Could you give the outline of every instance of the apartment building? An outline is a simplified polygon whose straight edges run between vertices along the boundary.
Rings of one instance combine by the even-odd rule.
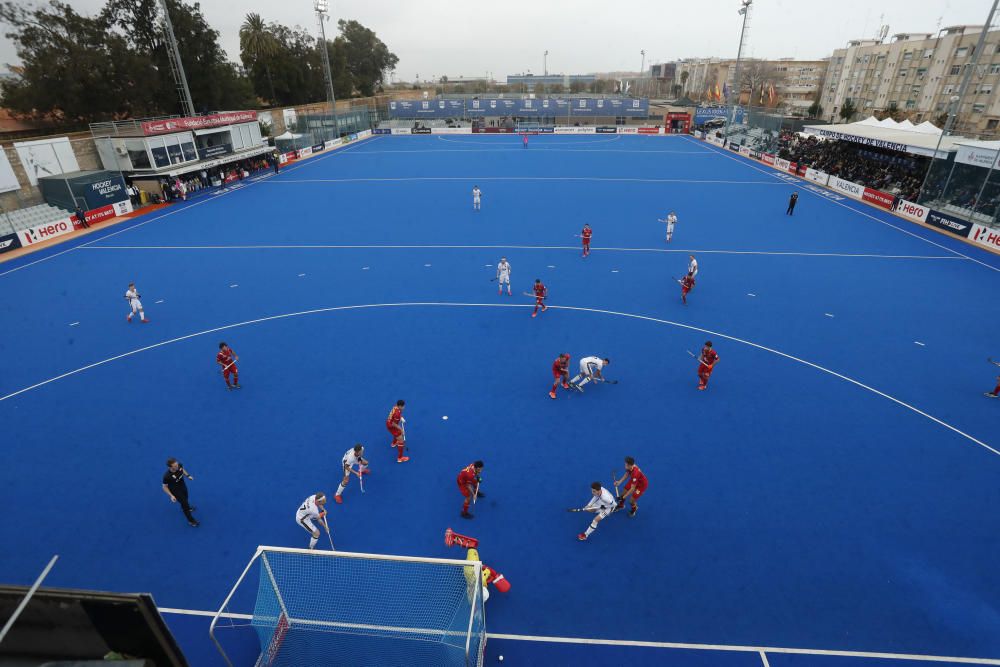
[[[773,107],[791,115],[805,115],[808,109],[818,97],[828,66],[828,60],[816,60],[804,61],[791,58],[782,58],[777,60],[743,59],[740,64],[741,102],[747,105]],[[722,91],[726,85],[735,91],[736,71],[736,59],[707,58],[682,60],[676,63],[676,80],[681,83],[684,71],[688,73],[684,91],[693,99],[709,101],[710,94],[717,90]]]
[[[957,95],[964,75],[972,66],[976,46],[983,26],[951,26],[937,33],[898,33],[887,44],[876,40],[851,40],[846,48],[837,49],[830,58],[822,86],[821,101],[825,116],[835,123],[841,121],[840,112],[848,98],[857,109],[854,120],[895,109],[915,123],[927,120],[941,125],[952,96]],[[955,131],[966,136],[993,139],[1000,137],[1000,99],[995,93],[1000,75],[1000,31],[988,32],[976,69],[973,73],[965,97],[958,106]]]

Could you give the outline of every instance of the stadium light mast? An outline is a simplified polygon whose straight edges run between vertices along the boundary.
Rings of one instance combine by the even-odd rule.
[[[726,116],[726,124],[724,130],[724,135],[728,138],[730,123],[735,123],[736,113],[736,107],[739,103],[741,98],[740,68],[744,44],[746,38],[749,18],[753,0],[742,0],[742,5],[737,14],[743,15],[743,21],[736,62],[735,67],[735,78],[734,85],[731,87],[727,96],[726,102],[730,107],[730,112]],[[736,106],[731,103],[731,98],[734,88],[737,92]]]
[[[320,34],[321,38],[319,46],[321,52],[328,100],[331,105],[331,115],[333,120],[334,132],[334,138],[339,138],[339,131],[336,113],[335,100],[332,77],[326,38],[325,33],[325,21],[329,20],[329,0],[314,0],[314,9],[317,14],[320,30]]]
[[[168,43],[167,45],[168,59],[179,97],[183,114],[190,117],[195,115],[195,110],[179,50],[168,11],[166,0],[160,0],[160,5],[163,12],[163,31]]]
[[[641,58],[641,63],[639,72],[639,76],[637,80],[637,93],[641,96],[642,92],[639,88],[644,77],[645,61],[645,57],[646,53],[644,49],[640,50]]]

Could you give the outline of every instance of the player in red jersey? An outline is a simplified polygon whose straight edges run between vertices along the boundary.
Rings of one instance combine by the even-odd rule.
[[[238,374],[238,370],[236,363],[239,358],[225,342],[220,342],[219,349],[216,360],[222,369],[222,373],[226,383],[227,389],[240,389]],[[233,383],[230,382],[230,375],[233,375]]]
[[[397,463],[401,463],[409,461],[409,457],[403,455],[406,448],[405,441],[405,420],[401,414],[405,406],[405,401],[400,398],[392,409],[389,414],[386,421],[386,427],[393,437],[391,446],[397,448]]]
[[[706,390],[709,378],[713,371],[715,366],[719,360],[719,355],[714,351],[711,341],[706,341],[698,359],[699,363],[698,374],[700,381],[698,388],[700,390]]]
[[[583,251],[582,256],[585,257],[590,254],[590,246],[592,235],[592,229],[589,224],[585,224],[581,232],[578,236],[582,239],[582,247]]]
[[[568,367],[571,356],[567,353],[561,353],[553,363],[552,367],[552,371],[554,379],[552,387],[549,393],[550,399],[556,399],[556,389],[561,384],[564,389],[570,389],[568,382]]]
[[[480,459],[460,470],[457,479],[457,484],[460,491],[464,498],[461,516],[467,519],[472,519],[473,515],[468,511],[470,504],[475,502],[476,498],[486,496],[478,490],[481,482],[481,474],[484,464]]]
[[[625,487],[623,495],[618,498],[618,509],[623,508],[626,500],[630,500],[630,506],[629,517],[634,517],[637,512],[637,501],[645,492],[648,486],[648,481],[645,475],[635,463],[634,457],[627,456],[625,459],[625,465],[626,471],[622,478],[614,482],[616,487],[627,479],[629,480]]]
[[[528,134],[526,133],[522,133],[523,144],[523,148],[528,148],[528,141],[529,143]]]
[[[985,396],[993,398],[996,398],[1000,397],[1000,375],[997,378],[997,384],[992,392],[985,392]],[[1000,362],[995,361],[991,358],[988,358],[989,363],[1000,367]]]
[[[682,290],[682,304],[687,305],[686,295],[692,290],[695,285],[695,280],[692,274],[687,274],[681,279],[677,281],[681,286]]]
[[[532,314],[533,318],[537,316],[539,309],[543,312],[548,309],[543,300],[547,297],[547,289],[541,281],[540,279],[536,279],[533,289],[534,295],[536,300],[535,307]]]

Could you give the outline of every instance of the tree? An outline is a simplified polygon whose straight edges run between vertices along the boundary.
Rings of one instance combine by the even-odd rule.
[[[673,84],[671,88],[672,88],[672,93],[675,98],[677,98],[681,96],[683,89],[682,84]]]
[[[578,80],[572,80],[570,83],[570,93],[577,94],[575,93],[580,93],[586,90],[587,86],[585,82]]]
[[[813,101],[813,102],[807,110],[808,118],[820,118],[822,115],[824,110],[820,103],[818,99]]]
[[[851,98],[846,98],[839,112],[839,117],[848,123],[852,117],[856,114],[857,110],[856,106]]]
[[[686,85],[690,75],[690,71],[685,70],[681,72],[680,79],[681,84],[682,88],[682,92],[686,90]]]
[[[278,45],[273,35],[268,29],[260,15],[255,13],[248,13],[240,29],[239,33],[240,41],[241,59],[248,72],[258,65],[263,65],[270,90],[270,100],[272,104],[276,99],[274,87],[268,59],[274,56],[278,49]],[[259,97],[264,98],[258,92]]]
[[[384,82],[385,73],[394,70],[399,58],[377,37],[376,33],[354,20],[346,21],[341,19],[338,23],[340,34],[335,41],[342,43],[346,57],[346,67],[355,88],[361,96],[367,97],[373,95],[377,87]],[[446,78],[442,77],[442,83],[446,83]]]
[[[739,92],[738,99],[742,100],[742,95],[743,91],[749,91],[748,102],[752,107],[755,94],[760,95],[762,86],[769,80],[775,79],[775,73],[773,69],[763,61],[755,61],[748,62],[741,70],[740,75],[741,90]],[[767,95],[766,91],[762,94],[766,99]]]
[[[545,86],[545,92],[549,94],[561,94],[565,92],[565,88],[562,84],[556,83]]]

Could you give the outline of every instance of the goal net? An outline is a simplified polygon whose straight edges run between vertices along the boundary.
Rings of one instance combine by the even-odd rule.
[[[231,656],[256,654],[255,667],[284,667],[340,665],[381,667],[399,665],[481,666],[486,640],[482,585],[482,562],[284,548],[260,546],[211,623],[210,634],[228,664],[235,667]]]

